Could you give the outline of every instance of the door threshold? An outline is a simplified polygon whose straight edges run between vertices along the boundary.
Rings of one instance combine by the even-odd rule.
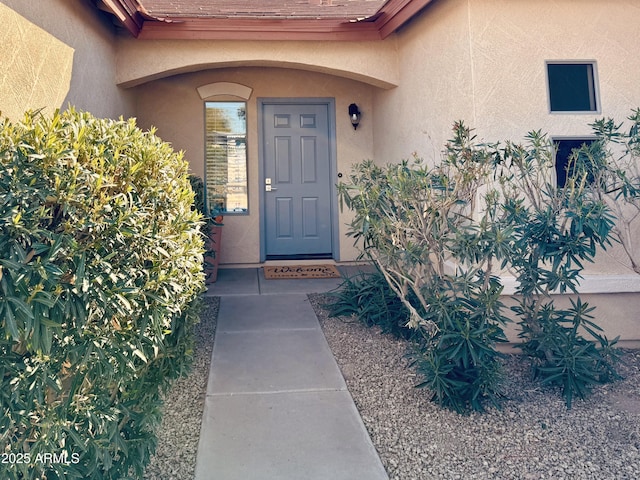
[[[289,264],[289,265],[297,263],[298,264],[327,263],[335,263],[335,261],[331,255],[316,256],[308,255],[268,255],[263,264],[267,265],[270,264],[277,264],[282,265]]]
[[[288,261],[314,260],[333,260],[333,254],[301,254],[297,255],[266,255],[266,262],[283,260]]]

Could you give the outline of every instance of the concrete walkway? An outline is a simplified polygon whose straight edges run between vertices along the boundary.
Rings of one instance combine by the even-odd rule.
[[[306,295],[312,292],[326,292],[336,287],[341,280],[265,280],[261,269],[232,269],[219,271],[218,282],[210,287],[208,295],[221,296],[221,300],[196,465],[196,480],[388,480],[387,475],[368,435]]]

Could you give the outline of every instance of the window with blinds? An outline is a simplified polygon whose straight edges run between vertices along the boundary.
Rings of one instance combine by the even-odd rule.
[[[209,215],[214,216],[218,214],[248,213],[247,168],[246,111],[246,102],[205,102],[205,169],[206,201]]]

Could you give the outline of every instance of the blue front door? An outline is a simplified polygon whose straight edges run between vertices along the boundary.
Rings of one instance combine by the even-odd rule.
[[[263,129],[263,174],[262,183],[264,207],[264,234],[266,258],[307,257],[311,258],[328,257],[332,256],[331,173],[330,111],[328,103],[273,103],[263,102]]]

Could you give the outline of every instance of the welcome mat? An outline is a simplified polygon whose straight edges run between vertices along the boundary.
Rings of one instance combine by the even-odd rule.
[[[300,279],[323,278],[339,278],[342,276],[334,265],[287,265],[283,266],[263,266],[265,279]]]

